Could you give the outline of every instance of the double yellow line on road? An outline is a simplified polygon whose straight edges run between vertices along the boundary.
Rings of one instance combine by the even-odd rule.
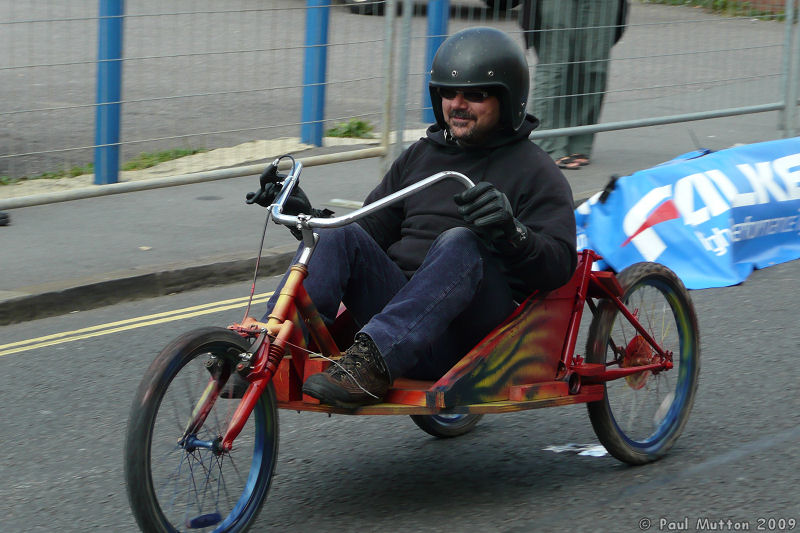
[[[163,323],[244,307],[248,304],[249,297],[242,297],[199,305],[160,313],[127,319],[106,324],[102,324],[85,328],[0,345],[0,357],[26,351],[120,332]],[[269,292],[253,296],[253,305],[266,303],[273,292]]]

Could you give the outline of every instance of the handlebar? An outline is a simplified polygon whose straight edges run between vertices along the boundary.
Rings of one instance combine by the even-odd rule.
[[[369,214],[407,197],[445,179],[454,179],[462,184],[466,189],[471,187],[475,184],[464,174],[453,171],[445,171],[439,172],[343,216],[328,218],[311,217],[306,215],[288,215],[281,212],[282,208],[292,191],[299,181],[299,177],[303,166],[301,162],[296,161],[289,175],[284,180],[282,190],[271,207],[271,214],[274,221],[284,225],[298,226],[302,228],[329,228],[347,225]]]
[[[432,175],[398,191],[360,208],[346,215],[332,218],[315,217],[305,214],[293,215],[283,214],[282,210],[293,190],[298,184],[303,165],[289,156],[280,156],[271,165],[276,171],[281,161],[285,157],[291,159],[292,163],[290,171],[281,184],[281,191],[270,206],[266,224],[270,218],[280,224],[299,229],[302,234],[303,249],[297,261],[298,264],[307,266],[320,235],[313,232],[313,228],[331,228],[345,226],[369,214],[409,196],[445,179],[455,179],[467,189],[475,185],[465,174],[453,171],[443,171]],[[273,177],[282,177],[275,172]]]

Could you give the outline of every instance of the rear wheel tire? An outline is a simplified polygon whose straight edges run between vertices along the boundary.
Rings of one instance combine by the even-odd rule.
[[[429,434],[439,438],[450,438],[459,436],[470,432],[480,420],[484,416],[477,414],[439,414],[435,415],[409,415],[417,426]]]
[[[700,350],[698,324],[691,298],[679,278],[668,268],[656,263],[638,263],[623,270],[618,277],[624,292],[622,300],[644,328],[663,349],[673,353],[673,368],[655,373],[647,371],[606,382],[604,400],[587,404],[590,420],[601,443],[613,457],[630,464],[644,464],[659,459],[670,449],[680,435],[688,419],[697,389],[700,366]],[[586,363],[603,364],[613,368],[646,364],[653,359],[654,350],[610,301],[602,301],[591,324],[587,342]]]
[[[186,428],[200,397],[220,374],[227,374],[239,360],[238,356],[249,348],[249,342],[233,332],[222,328],[204,328],[181,335],[162,351],[148,369],[139,387],[131,409],[125,451],[125,477],[131,509],[142,531],[167,532],[182,530],[238,532],[247,530],[256,519],[266,497],[275,467],[278,444],[278,425],[277,404],[273,384],[269,383],[257,401],[253,411],[229,452],[216,452],[206,444],[223,435],[239,402],[232,394],[220,394],[201,427],[188,434]],[[219,371],[214,378],[205,363],[213,357]],[[235,386],[229,378],[225,388]]]

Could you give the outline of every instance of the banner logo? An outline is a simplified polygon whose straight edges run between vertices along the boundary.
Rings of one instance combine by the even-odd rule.
[[[610,195],[599,202],[600,192],[575,210],[580,245],[597,251],[612,268],[619,270],[638,261],[657,261],[677,272],[689,289],[730,285],[740,282],[754,268],[760,268],[800,257],[800,137],[736,147],[699,156],[686,154],[666,163],[619,179]]]

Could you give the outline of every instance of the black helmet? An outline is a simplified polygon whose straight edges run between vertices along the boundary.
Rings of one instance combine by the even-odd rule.
[[[448,128],[442,113],[441,98],[437,92],[437,87],[495,87],[499,89],[500,117],[502,123],[517,131],[524,120],[529,88],[529,76],[528,65],[523,50],[505,32],[489,27],[473,27],[458,32],[447,38],[440,46],[433,60],[429,85],[430,96],[437,123],[444,129]]]

